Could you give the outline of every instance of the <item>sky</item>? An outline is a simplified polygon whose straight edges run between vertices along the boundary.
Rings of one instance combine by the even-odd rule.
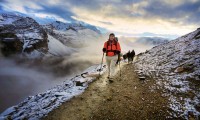
[[[32,16],[40,21],[45,20],[56,20],[64,22],[69,22],[80,21],[102,28],[101,30],[111,31],[120,36],[158,36],[162,37],[175,38],[193,31],[200,27],[200,0],[0,0],[0,11],[15,11],[26,14]]]

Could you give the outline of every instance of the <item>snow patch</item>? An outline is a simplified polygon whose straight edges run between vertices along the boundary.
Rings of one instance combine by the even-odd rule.
[[[68,47],[61,43],[61,42],[50,35],[48,35],[48,37],[49,43],[48,41],[49,52],[54,55],[58,56],[62,56],[69,55],[76,51],[75,49]]]

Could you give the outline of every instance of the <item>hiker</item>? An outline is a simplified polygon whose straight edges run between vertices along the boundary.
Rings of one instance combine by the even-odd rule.
[[[133,49],[130,53],[130,49],[127,54],[128,62],[128,64],[133,62],[133,60],[135,55],[135,51]]]
[[[113,79],[113,77],[115,73],[115,65],[118,60],[119,57],[118,56],[121,52],[120,44],[119,43],[116,39],[114,33],[111,33],[109,36],[108,42],[107,40],[104,44],[103,51],[105,54],[106,52],[106,61],[108,68],[108,74],[107,78],[109,79]]]

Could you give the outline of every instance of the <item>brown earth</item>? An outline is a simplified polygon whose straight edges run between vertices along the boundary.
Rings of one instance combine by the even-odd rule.
[[[121,80],[119,74],[116,75],[113,83],[109,83],[106,77],[106,74],[101,77],[101,78],[96,80],[92,83],[89,86],[83,94],[75,97],[69,101],[65,102],[59,107],[51,112],[47,116],[42,119],[46,120],[149,120],[147,119],[162,120],[166,119],[169,115],[167,111],[169,110],[168,105],[168,98],[161,95],[161,90],[157,89],[151,90],[155,83],[155,80],[147,80],[143,81],[139,80],[137,75],[134,70],[134,66],[131,64],[129,65],[124,65],[122,68],[122,75]]]

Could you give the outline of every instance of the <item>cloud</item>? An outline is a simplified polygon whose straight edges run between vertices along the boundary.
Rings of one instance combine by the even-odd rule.
[[[42,4],[41,6],[44,8],[40,10],[35,11],[38,13],[44,13],[46,14],[59,16],[59,18],[62,18],[66,20],[67,21],[73,21],[75,20],[70,17],[74,15],[70,10],[69,8],[64,5],[66,4],[60,5],[61,4],[57,5],[50,5]]]
[[[172,22],[169,21],[164,19],[155,18],[151,18],[145,19],[138,17],[131,17],[121,14],[117,14],[119,15],[114,14],[108,10],[107,9],[113,10],[117,8],[114,8],[109,6],[105,6],[102,10],[94,11],[89,11],[86,9],[79,9],[75,8],[72,10],[76,13],[80,13],[78,15],[74,16],[74,19],[87,22],[88,23],[99,26],[104,27],[111,31],[122,33],[134,34],[140,34],[146,31],[147,32],[149,32],[159,34],[174,34],[181,35],[190,32],[193,28],[194,30],[195,26],[189,25],[182,26],[181,21],[180,23]],[[112,25],[108,25],[98,21],[104,21],[112,23]],[[108,14],[113,14],[109,16]]]
[[[28,1],[14,0],[16,1],[8,0],[6,1],[4,0],[0,2],[0,6],[3,6],[4,9],[10,11],[10,10],[14,10],[22,13],[27,13],[26,8],[25,10],[25,6],[27,8],[33,9],[31,10],[42,9],[42,7],[37,4],[37,2]]]
[[[110,22],[102,21],[98,21],[101,23],[108,25],[112,25],[112,23]]]
[[[85,21],[91,24],[104,27],[109,30],[117,32],[123,34],[123,33],[132,34],[140,34],[146,32],[154,33],[156,34],[160,34],[182,35],[192,31],[197,28],[200,24],[199,20],[198,20],[200,16],[199,11],[199,6],[200,6],[198,1],[185,1],[176,0],[175,2],[171,1],[170,2],[166,0],[164,2],[160,1],[155,1],[137,1],[131,4],[120,4],[122,5],[114,4],[115,5],[109,4],[105,5],[99,9],[91,10],[87,8],[84,9],[74,8],[71,10],[75,13],[80,13],[73,17],[78,20]],[[103,24],[101,24],[105,22],[112,23],[112,26]],[[174,6],[170,6],[170,4],[174,4]]]
[[[132,35],[146,33],[162,34],[171,35],[182,35],[192,31],[197,28],[200,24],[200,1],[196,0],[147,0],[110,0],[111,1],[103,0],[67,0],[69,1],[61,0],[45,0],[41,2],[39,0],[27,1],[22,1],[18,0],[14,1],[9,0],[5,1],[3,0],[0,4],[4,9],[10,9],[24,13],[30,13],[42,18],[49,17],[53,16],[53,18],[63,21],[72,21],[79,20],[117,33],[127,35],[127,34]]]
[[[71,12],[67,10],[65,5],[64,3],[63,5],[61,0],[52,0],[41,2],[39,2],[39,0],[28,1],[14,0],[16,1],[8,0],[6,1],[2,1],[0,2],[0,6],[6,11],[15,11],[30,15],[30,16],[44,18],[48,17],[48,18],[52,17],[60,21],[65,22],[73,21],[74,20],[70,17],[74,14]]]
[[[183,26],[188,25],[193,25],[198,26],[200,25],[200,21],[198,20],[200,17],[200,11],[198,10],[200,7],[200,1],[192,0],[188,1],[188,0],[168,0],[158,1],[160,0],[155,0],[150,2],[149,1],[148,5],[143,8],[146,13],[147,14],[142,17],[149,18],[153,18],[151,17],[157,18],[174,23],[182,24]]]

